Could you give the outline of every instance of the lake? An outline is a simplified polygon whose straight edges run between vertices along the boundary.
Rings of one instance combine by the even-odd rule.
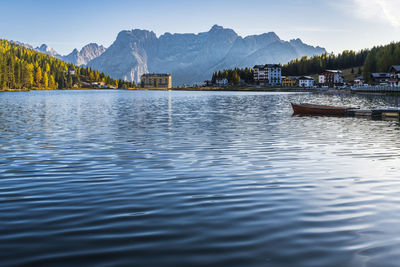
[[[400,124],[395,121],[378,121],[361,118],[312,117],[293,117],[290,102],[309,102],[323,104],[358,106],[364,108],[400,106],[399,98],[378,96],[288,93],[211,92],[144,91],[43,91],[0,93],[0,257],[2,266],[28,265],[79,266],[205,266],[398,266],[400,258]]]

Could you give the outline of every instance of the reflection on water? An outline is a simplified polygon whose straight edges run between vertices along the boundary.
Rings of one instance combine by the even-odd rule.
[[[396,266],[400,260],[400,181],[400,132],[398,122],[350,118],[320,117],[293,117],[289,102],[305,102],[373,108],[400,105],[398,98],[390,97],[271,93],[193,92],[61,91],[43,92],[1,93],[0,99],[0,256],[3,265],[148,265],[186,265],[269,266],[280,264],[287,266]]]

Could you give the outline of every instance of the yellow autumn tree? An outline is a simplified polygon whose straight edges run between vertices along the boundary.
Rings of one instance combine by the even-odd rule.
[[[49,88],[52,89],[56,89],[57,86],[56,85],[55,80],[53,75],[50,75],[49,84]]]
[[[46,65],[45,71],[46,73],[50,73],[50,66],[47,62]]]
[[[35,81],[37,86],[39,87],[41,86],[42,78],[42,71],[39,65],[36,70]]]
[[[32,86],[34,82],[34,74],[33,76],[34,70],[34,65],[30,63],[30,64],[27,65],[28,73],[28,80],[29,86]]]
[[[45,89],[48,88],[49,84],[49,81],[48,74],[45,72],[43,76],[43,85]]]

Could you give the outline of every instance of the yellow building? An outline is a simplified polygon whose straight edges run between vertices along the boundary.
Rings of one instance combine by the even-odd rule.
[[[150,88],[167,89],[172,88],[172,76],[169,74],[145,74],[141,76],[141,87],[144,88]]]
[[[297,80],[294,78],[288,77],[284,77],[282,80],[282,85],[285,87],[292,87],[296,86]]]

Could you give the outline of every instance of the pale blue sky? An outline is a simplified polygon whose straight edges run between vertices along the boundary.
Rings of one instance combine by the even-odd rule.
[[[200,1],[190,0],[141,0],[115,0],[111,1],[99,0],[71,0],[65,1],[35,0],[0,0],[0,5],[3,12],[0,18],[0,38],[19,41],[35,45],[46,43],[62,54],[67,54],[75,48],[79,49],[87,43],[94,42],[108,46],[114,41],[119,31],[136,28],[152,30],[158,35],[168,32],[174,33],[199,32],[207,31],[215,24],[234,29],[238,34],[243,36],[273,31],[285,40],[300,38],[308,44],[324,46],[328,51],[340,52],[345,49],[361,49],[400,40],[400,0],[258,0],[247,1],[229,0],[204,0]]]

